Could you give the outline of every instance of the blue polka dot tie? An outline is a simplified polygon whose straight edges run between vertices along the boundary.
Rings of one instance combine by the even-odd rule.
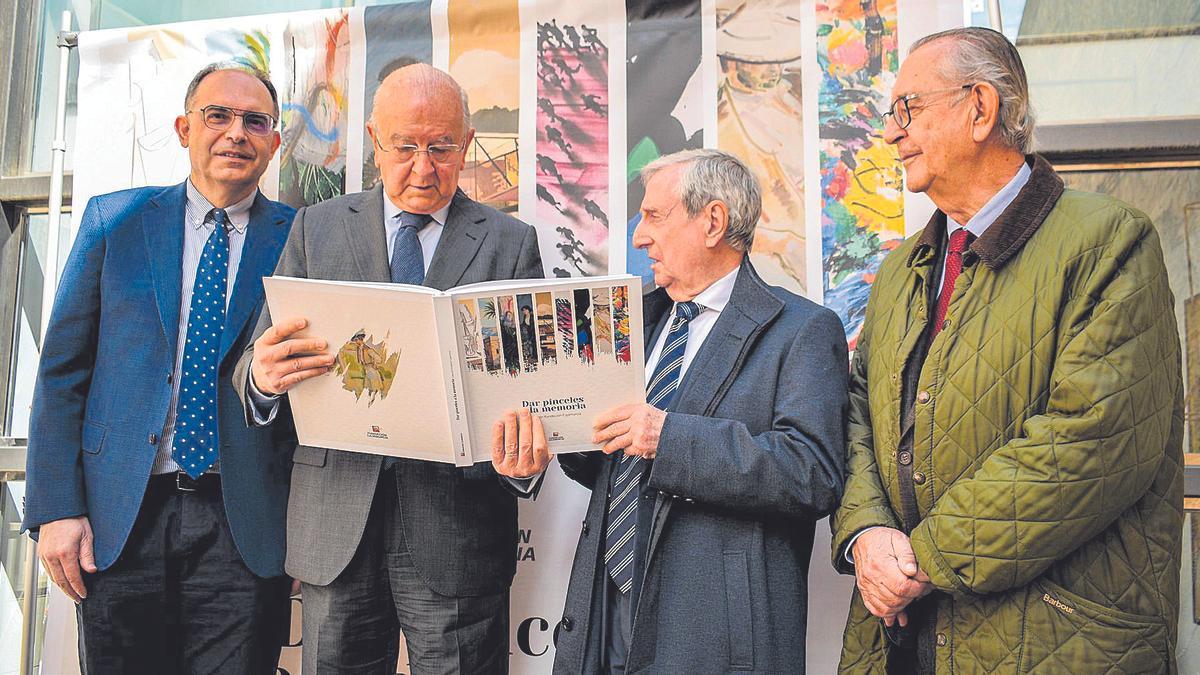
[[[207,217],[215,226],[205,245],[198,268],[191,300],[177,409],[172,458],[191,478],[197,478],[218,460],[217,382],[219,352],[225,316],[229,249],[228,218],[224,209],[214,208]]]
[[[636,537],[637,507],[640,491],[638,487],[649,462],[638,456],[622,455],[613,457],[619,463],[613,469],[614,478],[610,489],[605,536],[605,567],[611,579],[622,593],[628,593],[632,587]],[[647,386],[647,402],[664,411],[670,406],[678,388],[688,336],[688,325],[700,312],[700,306],[694,302],[684,302],[675,304],[675,311],[655,370]]]

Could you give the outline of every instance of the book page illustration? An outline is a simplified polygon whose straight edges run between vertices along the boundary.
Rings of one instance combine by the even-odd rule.
[[[371,406],[377,398],[386,398],[395,377],[400,355],[399,351],[388,353],[386,336],[377,343],[361,329],[339,349],[334,366],[334,372],[342,378],[343,389],[354,394],[356,401],[361,399],[365,391],[367,395],[367,407]]]
[[[552,453],[596,450],[590,442],[594,417],[614,406],[644,400],[644,361],[641,337],[641,298],[636,279],[582,280],[564,289],[548,291],[509,289],[476,289],[467,297],[455,295],[460,317],[474,308],[479,312],[481,322],[455,321],[463,363],[464,390],[472,426],[471,446],[476,461],[490,457],[491,423],[506,410],[527,407],[543,420]],[[473,368],[467,345],[483,344],[484,364]]]

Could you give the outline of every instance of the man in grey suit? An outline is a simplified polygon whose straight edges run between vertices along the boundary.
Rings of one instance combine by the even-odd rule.
[[[784,290],[764,284],[747,258],[762,204],[758,183],[742,161],[717,150],[692,150],[663,157],[642,169],[646,190],[633,242],[648,252],[658,289],[645,297],[647,403],[621,406],[598,416],[594,440],[605,452],[562,456],[559,461],[567,475],[593,491],[576,552],[557,643],[555,673],[638,673],[804,672],[808,566],[816,521],[834,510],[843,485],[848,361],[843,327],[833,312]],[[548,462],[544,432],[527,410],[496,423],[493,433],[493,466],[504,475],[531,476]]]
[[[508,655],[508,592],[516,564],[516,490],[529,486],[505,484],[488,464],[463,469],[444,464],[300,446],[295,449],[288,517],[286,571],[303,582],[303,669],[312,673],[395,673],[400,629],[404,631],[412,673],[506,672]],[[440,289],[487,280],[542,277],[542,267],[534,228],[471,200],[456,187],[472,136],[465,93],[447,74],[420,63],[396,70],[381,83],[368,126],[383,185],[366,192],[340,197],[298,211],[276,274],[321,279],[416,283]],[[292,337],[307,324],[303,318],[286,318],[273,325],[265,312],[256,341],[241,359],[235,378],[251,424],[291,423],[278,396],[300,381],[326,373],[335,359],[323,340]]]

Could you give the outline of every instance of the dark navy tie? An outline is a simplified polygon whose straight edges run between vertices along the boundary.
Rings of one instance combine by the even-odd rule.
[[[609,494],[605,543],[605,567],[614,584],[624,593],[630,592],[632,585],[637,519],[636,515],[641,479],[648,463],[640,457],[622,455],[613,470],[617,473]],[[700,312],[700,306],[692,301],[675,304],[675,311],[657,364],[647,387],[647,402],[660,409],[667,410],[677,392],[688,336],[688,325]]]
[[[213,208],[205,219],[213,222],[215,226],[204,247],[198,267],[191,298],[178,401],[172,459],[190,476],[196,479],[217,461],[219,444],[217,407],[218,360],[225,316],[229,250],[228,217],[223,209]]]
[[[424,259],[418,234],[433,218],[428,214],[416,214],[404,212],[399,213],[400,227],[394,240],[390,266],[391,282],[418,285],[423,284],[425,276]]]

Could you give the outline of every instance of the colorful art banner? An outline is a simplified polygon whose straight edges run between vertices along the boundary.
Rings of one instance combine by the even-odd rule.
[[[803,294],[807,286],[804,181],[804,118],[802,100],[802,46],[805,40],[800,3],[773,0],[723,0],[717,4],[716,50],[720,71],[717,110],[717,146],[743,159],[755,174],[762,186],[763,208],[756,230],[751,259],[766,282]]]
[[[859,2],[816,2],[817,60],[820,66],[819,120],[821,195],[821,232],[825,305],[840,314],[852,349],[861,328],[871,283],[885,255],[901,243],[905,234],[902,173],[897,152],[882,139],[883,114],[889,107],[892,85],[899,67],[897,36],[897,0],[863,0]]]

